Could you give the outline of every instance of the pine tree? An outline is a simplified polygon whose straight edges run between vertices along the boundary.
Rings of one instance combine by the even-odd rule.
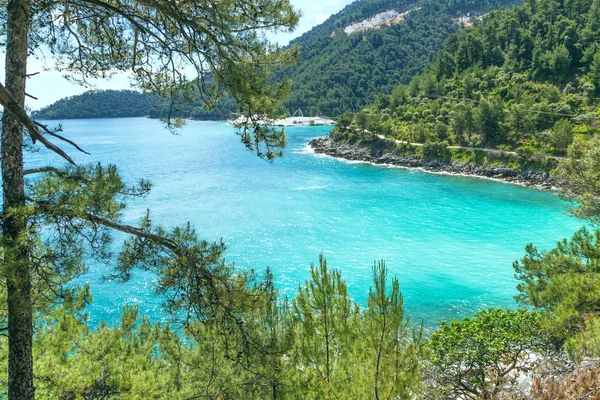
[[[388,285],[388,271],[383,260],[373,266],[373,281],[374,285],[369,292],[367,309],[364,314],[364,321],[362,325],[366,330],[361,336],[367,338],[370,348],[368,353],[373,355],[369,364],[369,368],[374,376],[373,391],[375,399],[409,399],[416,388],[420,385],[421,377],[418,366],[421,353],[421,328],[414,331],[409,328],[409,319],[404,317],[404,303],[400,290],[398,278],[394,277],[391,283],[391,291]]]
[[[251,116],[272,111],[285,87],[269,80],[270,67],[292,60],[295,50],[282,52],[266,43],[259,34],[263,29],[288,30],[296,24],[298,18],[287,0],[219,1],[184,1],[134,2],[123,0],[45,1],[7,0],[0,15],[6,42],[6,86],[0,84],[0,103],[4,108],[2,124],[2,172],[3,194],[2,235],[3,264],[2,277],[6,281],[7,316],[5,321],[9,339],[8,376],[8,396],[14,400],[34,398],[32,344],[35,291],[50,292],[58,300],[63,297],[62,282],[45,281],[47,273],[59,277],[64,264],[75,275],[84,270],[81,259],[85,245],[101,259],[111,230],[119,230],[137,237],[120,260],[131,267],[145,265],[142,260],[161,253],[172,266],[188,265],[184,270],[204,276],[203,284],[212,283],[212,276],[220,274],[205,267],[216,264],[221,247],[201,243],[193,239],[194,231],[185,228],[168,233],[150,226],[148,217],[138,229],[121,224],[122,203],[116,200],[125,188],[117,173],[110,168],[59,169],[54,166],[26,171],[23,167],[24,138],[40,144],[74,164],[71,157],[50,140],[58,140],[81,149],[58,133],[28,118],[24,109],[27,58],[34,52],[47,51],[55,55],[56,67],[77,82],[84,84],[91,78],[104,78],[116,71],[131,71],[139,89],[172,99],[198,96],[207,104],[214,103],[226,90],[240,105],[240,110]],[[280,132],[247,124],[241,127],[241,141],[260,156],[270,160],[277,155],[285,140]],[[44,223],[61,227],[62,240],[51,246],[38,246],[38,229]],[[39,189],[36,197],[26,191],[25,175],[45,174],[45,184],[66,191],[53,193]],[[128,194],[139,195],[147,191],[148,186],[142,185]],[[182,246],[187,240],[195,243],[194,251],[185,250]],[[192,69],[199,78],[187,80],[185,72]],[[222,290],[213,290],[215,296],[228,294]],[[45,255],[36,267],[38,253]],[[179,123],[168,119],[170,127]],[[93,235],[77,235],[80,230]],[[69,200],[67,193],[76,194]]]
[[[299,324],[301,339],[300,351],[303,367],[307,369],[309,377],[315,382],[308,388],[312,396],[334,398],[344,380],[343,359],[348,348],[348,341],[350,337],[351,318],[357,315],[358,311],[353,305],[348,296],[347,285],[341,278],[340,270],[328,270],[327,262],[321,254],[318,266],[311,265],[310,278],[303,287],[299,288],[298,294],[293,303],[294,315]]]

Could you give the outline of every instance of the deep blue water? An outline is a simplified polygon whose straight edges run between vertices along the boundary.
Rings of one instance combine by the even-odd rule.
[[[484,306],[513,306],[516,290],[512,262],[523,256],[525,245],[532,242],[542,248],[550,248],[559,240],[573,233],[582,223],[565,215],[566,206],[555,194],[482,179],[446,176],[346,162],[312,154],[306,146],[310,138],[330,132],[328,127],[288,128],[288,145],[284,156],[271,164],[259,159],[242,146],[232,127],[220,122],[191,122],[177,135],[170,134],[158,120],[138,119],[75,120],[63,122],[64,133],[93,154],[88,156],[71,151],[79,163],[98,162],[116,164],[127,181],[134,183],[140,178],[150,179],[154,186],[149,198],[134,201],[127,210],[126,222],[135,223],[147,208],[151,209],[154,221],[166,227],[192,222],[201,237],[212,241],[222,237],[228,246],[227,258],[239,266],[261,270],[270,267],[280,288],[291,296],[308,276],[309,267],[322,251],[331,266],[340,268],[353,298],[364,304],[371,282],[371,268],[374,260],[385,259],[391,273],[399,277],[407,311],[414,320],[434,324],[441,320],[467,315]],[[152,293],[152,275],[139,273],[127,284],[100,281],[111,266],[93,264],[80,282],[91,282],[95,302],[89,307],[93,321],[117,322],[122,304],[137,303],[143,313],[161,319],[160,299]],[[46,164],[59,159],[44,150],[27,156],[27,168]]]

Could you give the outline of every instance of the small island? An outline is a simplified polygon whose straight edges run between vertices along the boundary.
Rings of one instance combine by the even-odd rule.
[[[236,103],[230,97],[220,98],[212,109],[201,104],[199,100],[195,102],[189,102],[179,99],[173,104],[159,96],[143,93],[133,90],[90,90],[79,95],[64,98],[31,114],[33,118],[43,120],[89,119],[106,118],[120,118],[139,117],[160,118],[168,116],[188,119],[207,120],[228,120],[233,116],[236,109]]]

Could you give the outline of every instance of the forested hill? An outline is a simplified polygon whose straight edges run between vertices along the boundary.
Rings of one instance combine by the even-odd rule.
[[[62,99],[40,110],[33,113],[33,118],[40,119],[108,118],[125,117],[133,117],[148,116],[155,103],[152,97],[133,90],[93,90],[82,94]]]
[[[378,93],[389,93],[397,84],[409,82],[412,77],[421,72],[436,56],[446,38],[460,29],[458,18],[467,12],[477,16],[489,10],[516,3],[520,0],[422,0],[418,2],[411,0],[358,0],[290,43],[300,47],[300,58],[296,65],[281,69],[276,72],[277,79],[289,78],[291,85],[290,98],[281,106],[280,114],[290,114],[300,107],[305,114],[335,116],[347,111],[357,111],[374,101]],[[129,91],[106,91],[91,91],[91,92],[61,100],[35,113],[35,118],[46,119],[90,118],[148,116],[157,118],[168,113],[167,107],[140,93]],[[184,105],[173,111],[174,116],[199,119],[229,119],[237,107],[231,98],[225,97],[212,110],[208,110],[197,102]],[[365,25],[370,26],[377,25],[375,29],[364,29]]]
[[[173,110],[164,100],[132,90],[92,90],[82,94],[62,99],[40,110],[33,112],[32,116],[37,119],[72,119],[105,118],[138,117],[147,116],[151,118],[158,118],[166,115],[170,112],[171,116],[203,120],[228,120],[236,109],[235,104],[231,98],[225,97],[219,101],[214,109],[209,110],[197,103],[179,104]]]
[[[422,72],[427,64],[433,60],[447,37],[460,28],[456,18],[469,12],[478,15],[488,10],[515,3],[511,0],[423,1],[360,0],[353,3],[321,24],[289,43],[300,47],[300,59],[296,65],[280,71],[280,76],[287,76],[292,83],[290,98],[285,104],[286,111],[293,112],[297,107],[312,115],[336,116],[346,111],[356,111],[375,100],[376,94],[389,92],[400,83],[408,83],[415,74]],[[355,25],[387,11],[393,12],[390,25],[381,24],[375,29],[350,29]],[[385,14],[379,18],[390,17]]]
[[[340,119],[338,130],[353,134],[362,132],[366,135],[376,133],[408,142],[451,144],[476,147],[496,147],[506,150],[515,150],[525,158],[532,157],[543,161],[546,154],[563,154],[573,140],[584,144],[597,129],[600,119],[600,0],[595,0],[528,0],[523,6],[492,12],[475,24],[448,39],[434,64],[424,73],[415,77],[408,85],[402,85],[394,89],[391,95],[381,95],[374,104],[354,116],[347,115]]]

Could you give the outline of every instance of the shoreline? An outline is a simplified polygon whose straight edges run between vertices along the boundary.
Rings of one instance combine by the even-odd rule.
[[[467,162],[446,162],[439,160],[429,160],[414,156],[399,153],[384,140],[380,139],[369,147],[365,145],[350,145],[343,143],[337,142],[329,135],[312,139],[307,146],[316,154],[328,156],[336,159],[385,167],[405,169],[440,175],[445,175],[483,179],[546,191],[553,191],[558,190],[548,173],[544,171],[529,170],[523,171],[506,167],[489,165],[483,166]]]

